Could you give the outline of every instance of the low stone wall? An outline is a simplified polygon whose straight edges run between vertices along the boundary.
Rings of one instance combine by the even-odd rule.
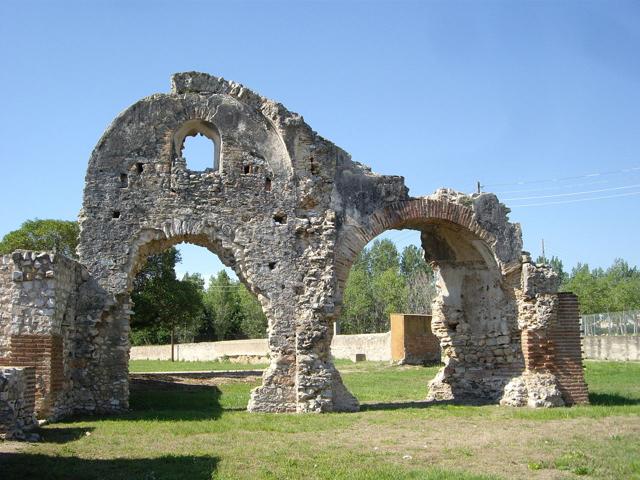
[[[0,366],[0,439],[10,439],[23,440],[27,438],[27,432],[37,426],[35,414],[35,392],[36,376],[34,367],[14,367]]]
[[[597,360],[639,361],[640,361],[640,336],[635,335],[631,336],[587,336],[582,338],[585,358]]]
[[[180,344],[175,346],[175,359],[185,361],[209,361],[218,360],[224,357],[232,361],[252,363],[266,362],[268,351],[267,339],[250,339],[242,340]],[[367,360],[378,361],[391,361],[390,346],[390,332],[386,333],[351,335],[340,335],[334,336],[331,347],[334,358],[355,360],[355,354],[364,354]],[[161,345],[157,346],[135,346],[131,348],[130,356],[131,360],[169,360],[171,356],[170,345]]]
[[[243,360],[256,363],[262,360],[266,361],[269,351],[266,339],[241,340],[176,344],[174,352],[176,361],[215,361],[227,356],[229,360]],[[169,360],[171,356],[171,345],[152,345],[150,346],[131,346],[130,356],[131,360]]]
[[[355,360],[355,354],[364,354],[366,360],[375,361],[391,361],[391,332],[385,333],[346,335],[338,335],[334,336],[331,344],[331,351],[334,358],[339,359],[348,359]]]

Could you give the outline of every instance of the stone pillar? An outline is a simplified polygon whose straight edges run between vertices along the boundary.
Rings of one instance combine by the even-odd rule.
[[[293,322],[295,318],[293,305],[280,304],[276,302],[276,306],[268,305],[264,310],[269,322],[268,335],[268,341],[270,360],[270,365],[263,374],[262,385],[252,390],[248,408],[252,412],[295,412],[297,395],[295,382],[296,362],[295,339],[295,329]]]
[[[352,412],[359,410],[359,402],[346,388],[339,373],[335,367],[331,354],[332,328],[333,319],[312,308],[307,308],[302,317],[296,336],[297,368],[296,375],[297,397],[297,412]]]
[[[518,323],[521,329],[522,348],[525,361],[525,370],[522,375],[514,378],[505,388],[501,404],[514,406],[551,407],[588,402],[588,394],[582,369],[578,304],[575,295],[568,293],[557,293],[559,281],[556,274],[549,266],[533,264],[529,257],[525,256],[522,270],[521,287],[518,293],[518,306],[519,310]]]

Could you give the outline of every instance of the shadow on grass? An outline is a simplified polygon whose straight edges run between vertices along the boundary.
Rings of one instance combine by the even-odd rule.
[[[640,398],[629,398],[618,394],[598,393],[589,393],[589,401],[591,405],[610,406],[625,406],[640,405]]]
[[[495,405],[497,402],[484,399],[465,399],[463,400],[431,400],[413,401],[362,403],[360,406],[360,411],[394,410],[421,408],[427,408],[441,406],[478,406]]]
[[[371,411],[390,410],[394,410],[414,408],[427,408],[436,405],[432,402],[428,401],[408,401],[404,402],[392,402],[360,403],[360,412]]]
[[[378,402],[362,403],[360,406],[360,411],[368,411],[397,410],[415,408],[426,408],[445,405],[472,406],[494,405],[498,403],[480,400],[456,401],[428,401],[423,401],[385,402]],[[594,406],[627,406],[640,405],[640,399],[636,398],[629,398],[618,394],[596,393],[590,393],[589,398],[590,404]]]
[[[65,428],[39,429],[34,432],[39,434],[41,438],[40,442],[49,443],[62,444],[77,440],[84,437],[92,432],[95,429],[92,427],[74,427],[70,428]]]
[[[113,480],[127,479],[152,480],[195,479],[211,479],[219,461],[218,457],[200,456],[165,456],[154,458],[131,459],[127,458],[107,459],[85,459],[67,456],[51,456],[39,454],[5,453],[0,455],[0,477],[4,480],[30,479],[45,480],[51,479],[78,480],[108,479]]]
[[[221,417],[223,410],[220,401],[222,393],[218,387],[213,385],[188,385],[152,379],[137,379],[131,382],[130,399],[131,411],[119,417],[131,420],[162,420],[169,421],[192,420],[213,420]]]

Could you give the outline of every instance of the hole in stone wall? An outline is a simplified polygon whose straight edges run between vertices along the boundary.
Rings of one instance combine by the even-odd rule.
[[[311,157],[309,158],[310,166],[310,172],[315,175],[319,173],[319,167],[317,163],[315,162],[313,157]]]
[[[120,218],[120,211],[113,211],[112,215],[113,216],[111,217],[115,219]]]
[[[270,270],[274,270],[276,266],[277,263],[275,262],[269,262],[269,264],[268,265]]]
[[[187,136],[184,141],[182,152],[182,157],[186,160],[188,169],[194,171],[202,171],[214,168],[215,164],[216,146],[215,142],[201,133],[197,133],[192,136]]]
[[[138,174],[142,174],[144,169],[144,164],[140,162],[136,163],[136,171]]]
[[[173,136],[173,145],[175,158],[181,158],[185,160],[187,168],[192,171],[219,170],[220,166],[220,154],[222,143],[220,135],[215,125],[204,120],[196,119],[185,121],[174,133]]]
[[[250,174],[251,172],[251,166],[249,165],[244,165],[243,168],[243,173],[246,174]]]
[[[268,176],[265,180],[265,191],[271,191],[271,186],[272,182],[270,178]]]
[[[275,213],[273,217],[274,221],[279,224],[284,224],[287,222],[287,218],[286,214],[282,213]]]
[[[128,176],[126,173],[122,173],[121,175],[120,173],[120,186],[121,188],[125,188],[128,187]]]

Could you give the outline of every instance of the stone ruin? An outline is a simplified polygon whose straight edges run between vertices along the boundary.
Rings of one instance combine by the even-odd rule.
[[[334,320],[338,317],[347,276],[356,256],[371,239],[389,229],[419,229],[426,258],[437,274],[439,295],[433,307],[432,329],[442,346],[444,366],[429,385],[429,399],[463,402],[492,402],[510,405],[557,406],[588,401],[582,370],[577,303],[573,294],[558,294],[558,277],[549,267],[534,264],[522,248],[520,225],[508,222],[509,209],[490,193],[468,195],[445,189],[423,197],[411,197],[402,177],[379,175],[312,130],[298,114],[235,83],[200,72],[174,74],[170,93],[149,95],[115,118],[92,152],[88,167],[80,223],[79,263],[57,254],[20,251],[2,257],[0,268],[0,364],[17,368],[35,368],[35,408],[39,417],[57,418],[74,413],[113,413],[128,409],[128,362],[132,280],[147,256],[182,242],[203,246],[218,256],[258,298],[269,321],[270,366],[263,375],[262,385],[251,392],[249,412],[322,412],[358,410],[358,401],[344,386],[329,354]],[[202,134],[216,144],[211,169],[190,171],[182,154],[185,137]],[[10,396],[2,389],[0,411],[9,410]]]

